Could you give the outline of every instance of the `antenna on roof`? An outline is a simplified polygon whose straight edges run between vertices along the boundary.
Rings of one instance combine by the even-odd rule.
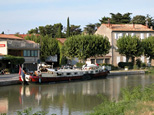
[[[108,25],[110,28],[110,19],[108,17]]]

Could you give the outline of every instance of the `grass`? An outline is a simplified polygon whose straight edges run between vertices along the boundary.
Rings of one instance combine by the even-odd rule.
[[[92,115],[147,115],[152,114],[154,115],[154,93],[153,88],[154,90],[154,83],[153,85],[147,86],[147,87],[143,89],[140,87],[136,87],[133,89],[127,88],[122,90],[122,95],[120,101],[117,102],[113,100],[111,101],[106,98],[104,98],[104,100],[101,104],[94,108],[93,112],[89,114]]]

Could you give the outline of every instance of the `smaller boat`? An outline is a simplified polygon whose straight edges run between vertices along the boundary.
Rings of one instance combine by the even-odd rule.
[[[24,78],[22,74],[19,74],[19,80],[23,83],[27,82],[28,84],[33,83],[45,83],[56,82],[60,82],[69,81],[67,82],[78,80],[87,80],[99,78],[106,78],[106,76],[107,76],[109,72],[108,70],[103,68],[103,67],[95,65],[96,64],[92,64],[84,66],[83,67],[82,69],[60,69],[58,70],[47,68],[47,72],[35,71],[34,73],[28,72],[30,73],[25,73],[25,74]],[[23,72],[18,72],[21,73]]]

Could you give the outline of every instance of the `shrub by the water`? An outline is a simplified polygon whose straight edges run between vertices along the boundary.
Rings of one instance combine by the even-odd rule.
[[[154,90],[154,84],[149,86],[148,86],[143,89],[144,88],[138,87],[133,88],[135,89],[127,88],[126,88],[122,90],[122,94],[121,98],[119,102],[114,101],[107,100],[109,99],[104,98],[104,102],[103,100],[102,104],[98,105],[90,115],[126,115],[132,114],[136,115],[145,114],[149,114],[154,112],[154,93],[153,88]]]

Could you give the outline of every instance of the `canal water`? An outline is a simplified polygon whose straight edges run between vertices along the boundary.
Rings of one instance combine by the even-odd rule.
[[[17,114],[17,111],[23,111],[23,110],[28,108],[32,108],[32,112],[43,111],[47,112],[48,114],[49,115],[53,114],[62,115],[83,115],[83,114],[91,112],[93,108],[100,104],[102,102],[101,99],[100,95],[108,97],[109,99],[113,99],[113,98],[118,101],[119,100],[120,92],[121,88],[130,87],[140,86],[143,88],[148,85],[154,83],[154,75],[131,75],[129,76],[110,76],[106,79],[101,79],[85,81],[75,82],[66,83],[39,85],[29,85],[25,86],[21,85],[16,85],[10,86],[0,87],[0,113],[6,113],[9,115],[13,115]]]

